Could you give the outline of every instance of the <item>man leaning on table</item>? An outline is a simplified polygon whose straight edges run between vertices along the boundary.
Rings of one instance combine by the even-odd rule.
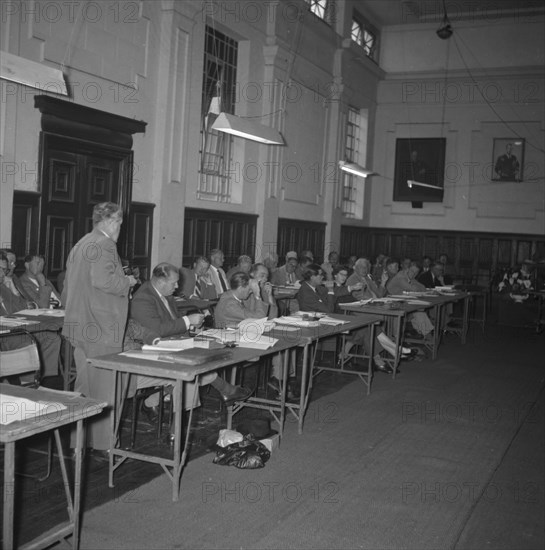
[[[110,402],[112,383],[111,372],[91,366],[86,359],[121,352],[128,314],[129,292],[136,282],[133,276],[124,274],[122,264],[116,245],[123,220],[123,214],[120,206],[109,201],[95,205],[92,216],[93,230],[82,238],[72,249],[68,258],[62,301],[65,306],[65,320],[62,334],[73,343],[76,369],[75,391],[102,402]],[[87,446],[93,448],[96,456],[105,457],[110,445],[110,423],[108,414],[101,414],[88,423]]]
[[[201,327],[204,317],[201,313],[184,316],[179,316],[173,294],[178,286],[179,272],[176,267],[168,263],[160,263],[153,270],[151,280],[144,283],[134,295],[130,307],[130,318],[158,337],[163,338],[185,334],[191,326]],[[247,399],[251,392],[247,389],[229,384],[213,372],[202,376],[200,386],[210,384],[219,392],[225,404]],[[158,391],[146,399],[144,411],[150,420],[154,420],[158,416],[159,394]],[[170,385],[171,381],[165,379],[142,376],[138,376],[136,385],[138,389],[148,387]],[[184,402],[189,404],[193,402],[195,387],[194,383],[185,383],[185,389]]]

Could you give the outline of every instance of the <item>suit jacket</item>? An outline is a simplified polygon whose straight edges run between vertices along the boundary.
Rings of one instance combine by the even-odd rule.
[[[188,298],[196,296],[195,292],[195,288],[197,277],[195,272],[191,269],[181,267],[180,272],[182,281],[181,288],[181,294]],[[201,299],[210,300],[214,300],[218,297],[215,286],[209,278],[201,278],[200,282],[201,286]]]
[[[346,285],[352,286],[359,283],[363,283],[363,289],[358,291],[353,292],[354,297],[359,300],[373,298],[377,298],[382,297],[383,291],[381,287],[379,287],[371,277],[361,277],[358,273],[354,272],[347,278]]]
[[[174,298],[171,295],[165,298],[175,318],[170,313],[154,288],[150,281],[146,281],[133,296],[130,307],[130,317],[146,328],[157,334],[161,337],[165,337],[183,333],[187,331],[188,327],[185,320],[179,316]]]
[[[304,280],[296,296],[300,311],[313,311],[327,313],[331,313],[334,311],[335,303],[335,294],[329,294],[325,286],[318,286],[315,290]]]
[[[248,299],[243,302],[239,301],[230,290],[222,294],[216,307],[214,313],[215,324],[216,328],[236,327],[242,320],[250,318],[261,318],[266,317],[270,319],[277,315],[277,308],[261,300],[257,300],[252,293]]]
[[[401,294],[405,291],[422,291],[426,289],[426,287],[415,279],[409,280],[406,271],[399,271],[395,276],[391,278],[387,284],[387,290],[389,295]]]
[[[31,280],[30,276],[26,272],[19,278],[19,282],[27,299],[36,303],[41,308],[49,308],[51,295],[53,294],[56,299],[61,303],[61,297],[51,282],[46,278],[44,286],[40,286]]]
[[[128,313],[128,299],[130,287],[129,279],[124,274],[121,261],[118,255],[116,243],[96,228],[80,240],[70,252],[67,262],[66,275],[62,297],[62,302],[65,306],[65,317],[63,333],[74,345],[78,345],[86,349],[93,348],[93,356],[104,347],[121,351]]]
[[[420,274],[416,279],[427,288],[435,288],[435,286],[442,286],[452,284],[452,281],[449,276],[444,276],[443,279],[444,283],[440,282],[433,274],[431,270]]]
[[[286,271],[285,265],[276,269],[271,275],[271,284],[278,286],[286,286],[289,282],[289,275]],[[298,280],[297,276],[294,272],[294,282]]]
[[[229,280],[228,280],[224,271],[221,267],[217,269],[214,265],[210,265],[209,272],[210,278],[215,287],[216,292],[218,297],[225,291],[230,289]],[[222,285],[221,281],[222,279],[225,285],[225,290]]]
[[[0,315],[10,315],[16,312],[28,308],[27,300],[21,296],[16,296],[11,290],[2,284],[0,284]]]
[[[343,303],[348,303],[353,302],[358,300],[353,294],[349,292],[346,285],[338,285],[336,282],[333,289],[334,290],[335,304],[335,311],[341,313],[344,311],[337,305]]]

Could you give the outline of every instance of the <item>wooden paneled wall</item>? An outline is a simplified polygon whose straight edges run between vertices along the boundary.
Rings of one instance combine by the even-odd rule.
[[[325,235],[326,223],[303,221],[283,218],[279,218],[278,223],[278,232],[277,249],[280,259],[280,266],[284,263],[285,254],[289,251],[293,250],[299,253],[303,250],[311,250],[316,260],[321,262],[323,259],[321,256],[324,250]]]
[[[253,260],[255,253],[256,229],[257,215],[232,214],[223,212],[185,208],[183,255],[183,265],[188,267],[192,265],[194,257],[200,255],[208,255],[212,249],[219,248],[224,252],[225,258],[224,268],[228,268],[236,264],[237,257],[244,254],[249,255]]]
[[[485,284],[505,268],[521,264],[526,259],[538,260],[545,259],[545,235],[520,235],[496,233],[475,233],[465,232],[387,229],[341,226],[340,255],[346,257],[351,255],[364,256],[373,260],[378,254],[383,253],[397,258],[408,257],[419,261],[424,256],[429,256],[433,259],[444,253],[448,255],[449,261],[453,266],[458,278],[464,282],[478,284]]]

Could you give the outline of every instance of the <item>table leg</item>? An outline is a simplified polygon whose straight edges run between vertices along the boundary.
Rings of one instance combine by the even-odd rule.
[[[307,401],[307,391],[309,391],[307,387],[307,377],[309,370],[309,348],[310,344],[306,343],[303,349],[303,354],[302,369],[301,380],[300,403],[298,423],[298,433],[301,434],[303,433],[303,422]]]
[[[443,328],[442,323],[442,306],[439,304],[434,306],[436,326],[433,332],[432,345],[432,358],[434,361],[437,357],[439,344]]]
[[[394,360],[394,367],[392,377],[394,380],[399,366],[401,355],[401,350],[403,345],[402,332],[403,323],[402,320],[403,318],[401,316],[397,316],[396,319],[396,354]]]
[[[110,416],[110,442],[109,465],[109,476],[108,480],[110,489],[114,487],[113,475],[114,471],[114,464],[113,455],[117,440],[116,425],[116,417],[122,415],[122,411],[118,409],[122,406],[118,399],[117,385],[118,381],[118,375],[117,371],[112,371],[112,387],[111,402],[113,406]]]
[[[5,550],[13,550],[14,522],[14,506],[15,462],[15,442],[6,442],[4,452],[4,485],[3,490],[4,494],[3,527],[3,546]]]
[[[173,487],[172,497],[173,501],[179,501],[180,481],[182,467],[181,460],[181,446],[182,430],[183,408],[183,381],[177,379],[172,394],[173,399],[174,415],[174,454],[173,458],[174,462],[172,479]],[[198,387],[196,386],[194,391],[198,392]]]
[[[79,546],[79,536],[80,532],[79,528],[80,516],[81,488],[83,451],[85,438],[85,429],[84,422],[82,419],[77,422],[76,441],[75,473],[74,486],[73,509],[73,537],[72,544],[73,550],[78,550]],[[110,454],[110,461],[112,458]]]
[[[464,298],[463,311],[462,331],[461,338],[461,343],[466,345],[469,320],[470,301],[473,300],[469,294]]]
[[[289,358],[290,354],[289,350],[285,350],[282,354],[283,355],[282,366],[282,378],[281,393],[280,397],[281,401],[280,422],[279,430],[280,438],[282,438],[285,421],[286,411],[286,399],[288,383],[289,371]]]

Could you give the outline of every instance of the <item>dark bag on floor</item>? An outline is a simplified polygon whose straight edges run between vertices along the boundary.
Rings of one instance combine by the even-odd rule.
[[[242,441],[228,445],[225,447],[216,447],[217,451],[213,463],[221,465],[231,465],[241,469],[255,469],[263,467],[270,457],[270,451],[260,441],[256,440],[252,434],[247,434]]]

